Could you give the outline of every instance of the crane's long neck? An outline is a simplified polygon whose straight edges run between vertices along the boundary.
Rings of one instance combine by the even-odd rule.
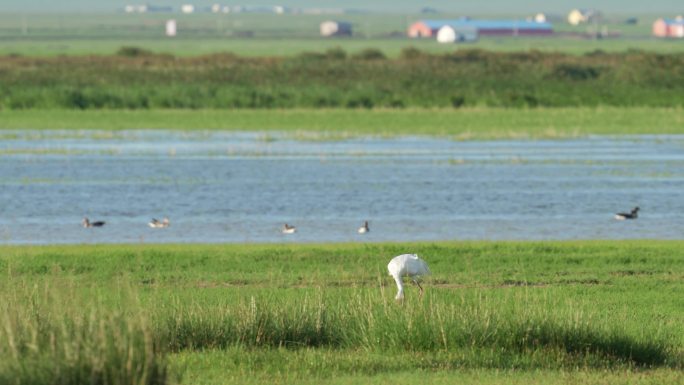
[[[404,298],[404,288],[402,279],[400,275],[393,275],[393,277],[397,285],[398,291],[398,292],[395,298],[396,300],[400,300]]]

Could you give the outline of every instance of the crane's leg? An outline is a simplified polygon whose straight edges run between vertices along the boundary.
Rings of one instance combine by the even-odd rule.
[[[418,286],[420,291],[419,292],[419,296],[422,297],[424,291],[421,285],[420,284],[417,280],[413,280],[414,283]]]

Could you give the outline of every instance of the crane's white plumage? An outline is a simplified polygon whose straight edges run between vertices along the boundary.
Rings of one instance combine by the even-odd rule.
[[[404,289],[402,277],[406,276],[412,279],[412,281],[418,285],[422,296],[423,289],[420,285],[417,279],[420,276],[432,274],[426,262],[418,257],[416,254],[403,254],[393,258],[388,265],[388,272],[394,279],[397,285],[398,291],[395,299],[400,300],[404,299]]]

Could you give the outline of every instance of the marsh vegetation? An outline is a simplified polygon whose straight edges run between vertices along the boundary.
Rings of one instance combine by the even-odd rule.
[[[682,107],[684,55],[675,53],[669,54],[635,51],[617,53],[595,52],[580,56],[536,51],[504,53],[470,49],[444,54],[430,54],[414,48],[404,49],[398,58],[387,58],[381,50],[369,48],[351,55],[341,49],[333,49],[320,53],[306,53],[292,57],[242,57],[231,54],[217,54],[193,57],[179,57],[123,47],[118,55],[104,56],[40,57],[0,56],[0,108],[7,109],[225,109],[245,109],[336,108],[355,109],[385,108],[398,109],[413,107],[423,108],[504,107],[514,108],[604,106],[637,107]]]

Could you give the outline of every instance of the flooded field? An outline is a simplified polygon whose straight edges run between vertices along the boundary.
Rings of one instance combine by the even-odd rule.
[[[595,137],[557,141],[456,141],[419,137],[385,138],[338,138],[301,134],[152,131],[54,131],[0,131],[0,242],[8,244],[86,243],[281,242],[413,241],[480,239],[614,239],[633,238],[684,239],[684,136]],[[615,221],[612,215],[636,206],[642,207],[638,221]],[[170,228],[156,229],[146,225],[153,218],[170,218]],[[84,217],[107,222],[103,228],[83,228],[80,221]],[[280,232],[284,222],[297,226],[297,233],[285,235]],[[368,219],[371,232],[361,235],[356,230]]]

